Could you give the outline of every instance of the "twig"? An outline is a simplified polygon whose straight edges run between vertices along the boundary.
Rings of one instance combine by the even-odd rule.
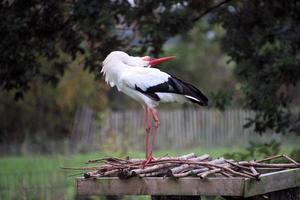
[[[142,169],[138,169],[132,170],[128,173],[132,174],[130,175],[143,174],[155,171],[156,170],[168,167],[174,166],[178,165],[175,163],[167,163],[163,164],[160,164],[149,167]]]
[[[300,163],[299,163],[293,159],[288,156],[284,154],[282,156],[293,163],[298,166],[300,166]]]
[[[278,163],[274,164],[264,163],[248,162],[238,162],[238,164],[246,166],[261,167],[277,168],[297,168],[300,166],[293,164],[295,163],[276,164]]]
[[[197,157],[195,153],[191,153],[178,157],[162,157],[158,159],[155,159],[142,168],[143,159],[129,159],[107,158],[92,160],[88,163],[105,163],[98,166],[84,167],[65,167],[61,169],[76,170],[90,170],[84,174],[84,178],[91,178],[111,176],[117,176],[120,178],[128,178],[134,176],[144,177],[169,176],[177,178],[189,176],[198,176],[201,178],[205,178],[212,174],[227,177],[241,177],[245,178],[258,179],[263,170],[268,170],[268,172],[294,168],[299,168],[300,164],[288,156],[286,155],[278,155],[255,161],[242,161],[226,160],[222,158],[211,160],[208,154]],[[264,163],[279,158],[284,158],[290,162],[288,163]]]
[[[252,165],[250,168],[250,169],[253,174],[257,176],[259,176],[260,175]]]
[[[208,176],[208,175],[214,173],[222,171],[221,170],[219,167],[218,169],[214,169],[201,173],[200,173],[196,175],[203,179]]]
[[[268,161],[283,157],[282,155],[277,155],[269,157],[262,159],[254,161],[258,163]]]
[[[189,164],[183,164],[179,166],[171,169],[169,171],[168,169],[167,175],[169,176],[173,176],[173,175],[183,171],[191,167],[191,165]],[[192,161],[201,161],[205,160],[209,158],[209,155],[208,154],[204,154],[204,155],[194,158],[189,159]]]
[[[239,168],[248,170],[249,169],[250,171],[250,167],[243,166],[238,164],[238,163],[231,162],[230,160],[226,160],[224,161],[234,166]]]

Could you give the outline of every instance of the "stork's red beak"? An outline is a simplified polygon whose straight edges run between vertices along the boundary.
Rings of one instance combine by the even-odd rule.
[[[165,62],[171,60],[175,58],[175,56],[170,56],[158,58],[152,58],[147,56],[143,58],[145,59],[144,60],[148,61],[150,66],[151,67],[160,63]]]

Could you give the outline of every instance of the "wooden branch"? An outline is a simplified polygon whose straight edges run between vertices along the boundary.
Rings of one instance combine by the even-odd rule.
[[[292,163],[276,164],[262,163],[250,162],[252,161],[248,162],[242,161],[243,162],[238,162],[238,164],[245,166],[261,167],[278,168],[299,168],[300,166],[299,164]]]
[[[259,160],[255,161],[258,163],[272,160],[283,157],[282,155],[277,155],[269,157]]]
[[[168,170],[167,175],[170,176],[175,176],[173,175],[181,172],[189,168],[191,168],[191,164],[183,164],[179,166]],[[194,161],[203,161],[208,159],[209,157],[209,155],[208,154],[204,154],[204,155],[194,158],[189,159],[189,160]]]
[[[216,173],[217,172],[221,172],[221,169],[219,168],[217,169],[215,169],[209,170],[205,172],[197,174],[197,176],[198,176],[203,179],[209,175],[210,174]]]
[[[178,157],[164,157],[157,159],[155,159],[145,165],[143,164],[144,160],[142,159],[124,159],[112,158],[110,157],[101,159],[91,160],[88,162],[101,164],[98,166],[71,168],[65,168],[63,169],[82,170],[87,170],[91,171],[84,174],[85,178],[117,176],[121,179],[126,179],[134,176],[145,177],[149,177],[166,176],[178,178],[190,176],[197,176],[201,178],[205,178],[210,175],[214,175],[228,177],[238,177],[254,179],[259,179],[265,170],[274,172],[285,169],[300,168],[300,164],[291,158],[285,155],[278,155],[255,161],[241,161],[227,160],[222,157],[214,160],[212,160],[208,154],[205,154],[197,157],[195,153],[191,153]],[[284,158],[290,163],[264,163],[279,158]]]
[[[250,167],[245,167],[247,166],[240,165],[237,163],[235,163],[229,160],[226,160],[224,161],[230,164],[239,168],[248,170],[249,169],[250,171]]]
[[[179,164],[173,163],[167,163],[163,164],[160,164],[145,168],[146,169],[139,169],[131,170],[129,173],[134,176],[134,175],[147,173],[158,170],[159,169],[165,168],[168,167],[172,167],[177,165]]]
[[[300,163],[299,163],[288,156],[284,154],[282,156],[288,160],[289,161],[290,161],[298,166],[300,166]]]
[[[259,176],[260,174],[260,172],[259,174],[253,166],[251,166],[250,169],[252,173],[256,176]]]

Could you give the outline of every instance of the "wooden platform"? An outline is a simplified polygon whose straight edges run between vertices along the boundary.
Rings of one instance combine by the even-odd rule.
[[[203,179],[195,177],[180,178],[178,179],[174,178],[152,177],[143,178],[135,177],[124,180],[122,180],[117,177],[105,177],[89,179],[79,178],[76,179],[76,192],[77,196],[102,195],[161,195],[165,196],[172,195],[182,196],[191,195],[220,196],[251,197],[259,195],[292,188],[300,187],[300,168],[296,169],[290,169],[261,175],[259,181],[246,178],[223,178],[214,177]]]

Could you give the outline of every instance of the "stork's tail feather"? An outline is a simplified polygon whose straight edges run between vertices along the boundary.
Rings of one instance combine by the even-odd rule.
[[[198,89],[194,86],[179,79],[173,76],[172,77],[172,82],[173,87],[175,87],[178,92],[183,95],[192,102],[198,104],[202,106],[207,106],[208,104],[208,98]]]

